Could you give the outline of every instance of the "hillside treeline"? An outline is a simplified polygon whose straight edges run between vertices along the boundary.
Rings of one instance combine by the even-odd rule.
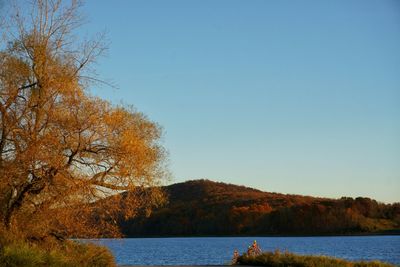
[[[120,225],[123,233],[127,236],[166,236],[207,235],[323,235],[346,234],[381,233],[395,233],[400,227],[400,203],[390,204],[384,204],[368,198],[351,198],[331,199],[273,193],[269,193],[241,186],[214,182],[206,180],[195,180],[168,186],[163,188],[169,197],[168,204],[156,210],[148,217],[140,216],[130,220],[121,220]]]

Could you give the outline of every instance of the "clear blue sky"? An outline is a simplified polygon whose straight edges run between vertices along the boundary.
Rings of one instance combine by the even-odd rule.
[[[100,77],[111,80],[119,86],[118,90],[105,87],[94,89],[94,93],[115,103],[131,104],[164,127],[164,144],[170,154],[170,166],[175,182],[201,178],[246,185],[268,191],[330,197],[353,196],[367,196],[386,202],[400,201],[400,1],[371,0],[305,1],[237,1],[233,0],[163,1],[102,1],[88,0],[83,10],[90,22],[83,27],[89,34],[107,29],[110,42],[108,57],[102,59],[96,67]]]

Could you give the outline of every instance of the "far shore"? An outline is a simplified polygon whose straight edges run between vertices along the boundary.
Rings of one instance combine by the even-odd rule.
[[[158,235],[160,236],[155,235],[139,236],[113,237],[104,237],[92,238],[95,239],[113,239],[136,238],[215,238],[219,237],[223,238],[227,238],[250,237],[248,238],[257,237],[351,237],[374,236],[395,236],[400,235],[400,229],[396,230],[383,232],[361,233],[339,234],[329,234],[323,235],[319,234],[313,235],[287,235],[283,234],[269,235]],[[71,238],[74,239],[93,239],[91,238]],[[185,267],[184,265],[179,267]]]

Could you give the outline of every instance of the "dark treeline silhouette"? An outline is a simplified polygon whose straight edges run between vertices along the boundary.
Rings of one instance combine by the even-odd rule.
[[[131,220],[121,220],[120,225],[122,232],[127,236],[159,236],[234,235],[323,235],[377,233],[397,233],[400,226],[400,203],[384,204],[368,198],[354,198],[344,197],[340,199],[332,199],[264,192],[242,186],[214,182],[207,180],[196,180],[171,185],[164,188],[169,197],[169,203],[154,211],[149,217],[139,216]]]

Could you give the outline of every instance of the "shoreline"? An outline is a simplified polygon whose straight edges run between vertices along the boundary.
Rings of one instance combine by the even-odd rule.
[[[72,238],[73,240],[76,239],[119,239],[140,238],[197,238],[238,238],[242,237],[244,238],[249,237],[247,238],[260,237],[285,237],[289,238],[294,237],[292,238],[299,237],[352,237],[375,236],[400,236],[400,230],[397,230],[391,233],[383,232],[385,233],[369,233],[347,234],[333,234],[319,235],[321,234],[311,235],[280,235],[157,235],[137,236],[115,237],[105,237],[83,238]]]
[[[117,265],[117,267],[231,267],[234,265]],[[251,267],[256,267],[254,266],[246,265],[242,265],[242,266]]]

